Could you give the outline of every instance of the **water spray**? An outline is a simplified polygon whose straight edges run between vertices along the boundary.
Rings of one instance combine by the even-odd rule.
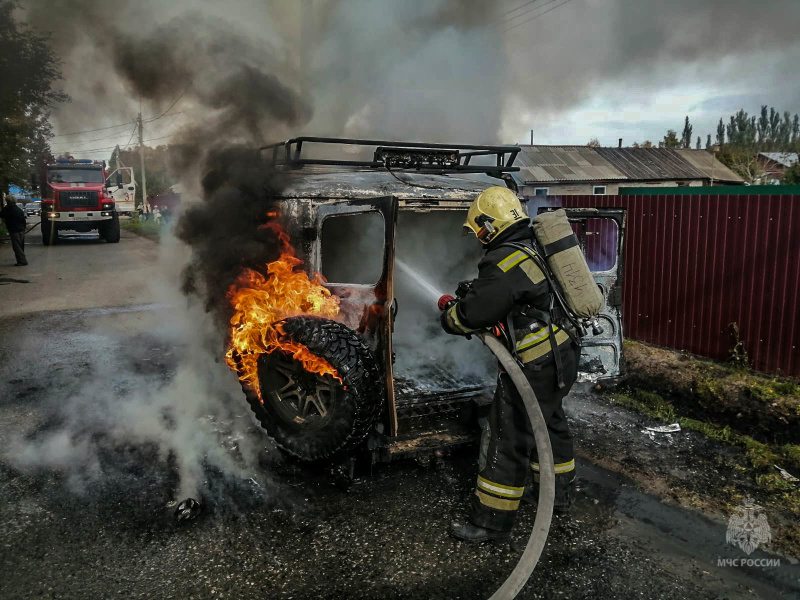
[[[555,491],[555,476],[552,450],[546,424],[535,394],[517,361],[508,350],[505,345],[488,331],[483,331],[475,334],[492,352],[511,379],[523,401],[533,432],[540,465],[539,497],[534,525],[523,554],[511,574],[492,596],[489,600],[512,600],[522,589],[531,575],[540,557],[545,545],[552,519]],[[428,281],[402,260],[395,259],[395,263],[417,286],[424,295],[435,300],[441,309],[449,305],[451,301],[439,302],[447,298],[453,298],[439,293],[434,285]]]

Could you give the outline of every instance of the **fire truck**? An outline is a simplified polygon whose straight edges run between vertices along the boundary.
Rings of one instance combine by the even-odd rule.
[[[60,231],[70,230],[80,232],[98,231],[101,238],[110,243],[118,243],[120,239],[119,215],[110,187],[106,185],[107,176],[105,163],[88,159],[75,159],[70,157],[54,159],[53,163],[44,164],[41,182],[42,206],[41,211],[41,226],[43,245],[56,244]]]

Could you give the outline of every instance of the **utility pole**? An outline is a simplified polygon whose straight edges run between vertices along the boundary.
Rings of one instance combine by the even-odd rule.
[[[143,210],[147,213],[151,212],[151,208],[147,199],[146,175],[145,168],[145,163],[143,133],[143,124],[141,111],[138,114],[138,124],[139,144],[141,168]]]

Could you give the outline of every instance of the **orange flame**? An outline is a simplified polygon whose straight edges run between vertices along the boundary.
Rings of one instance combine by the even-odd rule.
[[[322,375],[331,375],[341,381],[337,371],[325,360],[311,353],[305,346],[283,339],[279,321],[289,317],[307,314],[333,318],[339,313],[339,298],[331,295],[330,291],[322,285],[322,276],[315,272],[310,279],[300,267],[304,262],[296,256],[288,235],[275,223],[268,223],[260,227],[272,230],[279,238],[281,245],[280,258],[266,265],[267,276],[251,269],[245,269],[230,288],[227,295],[234,309],[234,314],[231,320],[230,344],[226,356],[227,365],[239,373],[239,378],[260,395],[257,373],[257,361],[260,354],[281,350],[288,353],[301,362],[305,370]]]

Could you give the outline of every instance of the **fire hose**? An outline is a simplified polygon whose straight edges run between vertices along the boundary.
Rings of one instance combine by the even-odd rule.
[[[490,600],[512,600],[525,585],[537,564],[545,545],[552,519],[555,491],[555,477],[553,456],[546,423],[533,390],[518,363],[501,341],[489,332],[475,333],[495,356],[512,381],[522,398],[534,435],[540,467],[538,506],[532,531],[520,560],[506,580],[490,598]]]
[[[523,554],[512,572],[496,592],[491,596],[489,600],[512,600],[525,585],[538,562],[546,542],[552,518],[555,492],[555,481],[554,462],[547,427],[535,394],[517,361],[502,342],[488,330],[475,333],[496,357],[504,371],[508,374],[521,397],[533,431],[540,467],[540,475],[538,504],[534,525]],[[449,295],[443,295],[437,303],[441,312],[455,305],[455,298]],[[467,293],[469,282],[461,282],[455,295],[462,297]]]

